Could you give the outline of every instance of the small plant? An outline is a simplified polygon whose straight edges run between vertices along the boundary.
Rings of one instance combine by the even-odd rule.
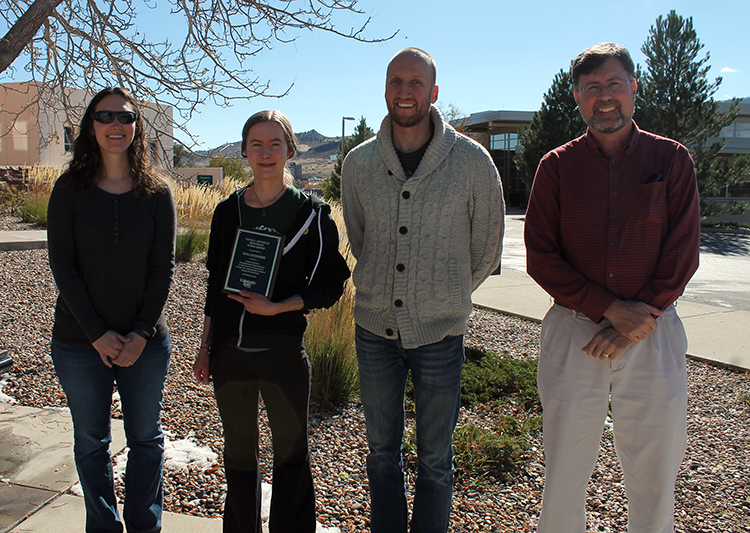
[[[540,405],[536,380],[536,361],[517,359],[505,354],[497,354],[493,352],[483,353],[474,349],[467,349],[467,359],[479,362],[464,365],[462,380],[462,401],[465,406],[473,406],[485,403],[489,401],[513,396],[526,409],[530,409]]]
[[[738,399],[740,404],[745,406],[746,407],[750,408],[750,394],[741,394]]]
[[[23,195],[15,186],[5,183],[0,183],[0,212],[10,214],[15,214],[22,204],[23,202]]]
[[[185,231],[179,232],[176,237],[176,243],[175,256],[177,261],[190,262],[198,254],[204,254],[207,250],[209,234],[207,231],[192,227],[188,227]]]
[[[26,223],[31,223],[43,227],[47,227],[47,209],[49,198],[49,193],[45,192],[32,192],[27,195],[19,209],[18,213],[22,221]]]
[[[489,429],[481,428],[470,421],[456,429],[453,440],[454,452],[455,475],[458,482],[473,478],[481,478],[488,474],[501,476],[514,470],[525,460],[530,446],[527,429],[514,418],[509,416],[501,416],[497,425]]]

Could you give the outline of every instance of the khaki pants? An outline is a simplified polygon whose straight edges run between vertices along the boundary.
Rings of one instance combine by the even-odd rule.
[[[597,325],[581,314],[555,304],[546,315],[542,327],[538,382],[544,413],[543,431],[546,472],[544,495],[538,533],[584,533],[586,524],[585,509],[586,488],[593,470],[610,401],[614,426],[616,451],[623,469],[628,506],[629,533],[671,533],[674,529],[674,483],[685,451],[687,402],[686,354],[687,342],[683,326],[673,307],[657,320],[658,327],[648,338],[633,346],[623,355],[613,361],[596,359],[581,350],[599,329],[610,326],[607,320]]]

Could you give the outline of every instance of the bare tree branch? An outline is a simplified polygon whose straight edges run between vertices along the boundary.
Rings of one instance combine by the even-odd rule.
[[[63,0],[35,0],[31,6],[29,6],[23,14],[0,41],[0,72],[5,71],[20,54],[25,46],[30,43],[44,22],[48,19],[51,14]]]
[[[51,106],[56,100],[67,111],[70,122],[81,110],[71,110],[63,87],[80,88],[95,92],[104,87],[115,85],[127,88],[138,98],[158,109],[173,107],[175,128],[195,140],[184,127],[198,106],[211,103],[226,107],[234,101],[261,96],[284,96],[292,87],[285,87],[275,94],[271,92],[270,84],[254,72],[252,60],[262,52],[281,44],[293,42],[303,30],[320,31],[363,42],[382,42],[395,36],[369,39],[365,33],[371,19],[357,9],[357,0],[0,0],[0,19],[11,29],[0,43],[0,73],[4,72],[19,57],[24,60],[23,68],[42,90],[39,98]],[[173,42],[160,35],[145,35],[137,22],[149,16],[164,17],[172,35],[181,35]],[[346,11],[363,17],[363,23],[345,31],[335,25],[335,14]]]

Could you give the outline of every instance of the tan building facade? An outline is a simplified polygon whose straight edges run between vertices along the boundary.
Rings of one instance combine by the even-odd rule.
[[[81,116],[94,94],[82,89],[73,89],[45,86],[32,82],[0,84],[0,166],[15,167],[26,167],[36,165],[63,167],[70,159]],[[173,148],[172,108],[165,108],[159,114],[153,106],[143,106],[147,138],[154,164],[163,168],[171,167]],[[67,102],[64,108],[60,101]]]

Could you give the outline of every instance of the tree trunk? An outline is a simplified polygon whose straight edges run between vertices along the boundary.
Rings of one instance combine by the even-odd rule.
[[[63,0],[35,0],[25,13],[21,16],[0,41],[0,72],[4,72],[20,54],[24,47],[29,44],[45,20],[47,20],[51,14]]]

